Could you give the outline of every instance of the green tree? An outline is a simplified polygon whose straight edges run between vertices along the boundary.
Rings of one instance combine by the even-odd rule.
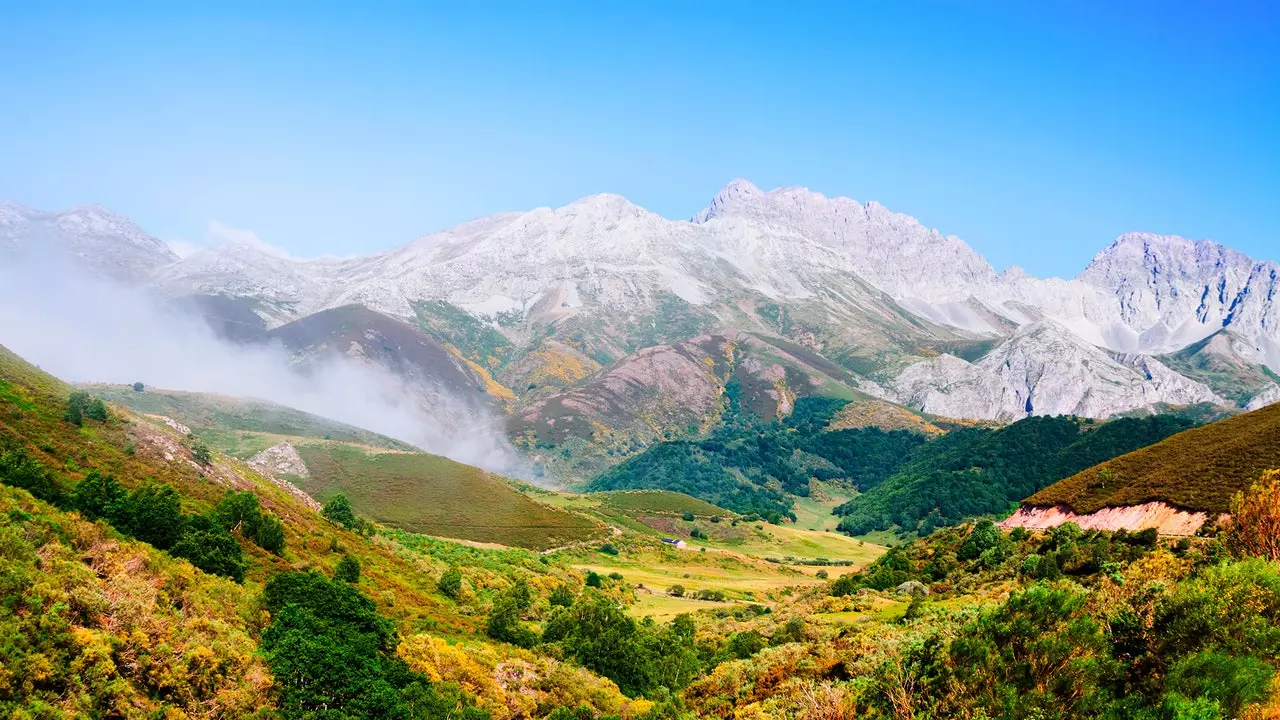
[[[356,530],[360,529],[360,523],[349,501],[344,494],[340,493],[333,496],[323,507],[322,516],[350,530]]]
[[[170,554],[187,559],[196,567],[206,572],[227,577],[237,582],[243,582],[247,563],[243,556],[242,548],[232,536],[219,528],[211,530],[186,531],[170,549]]]
[[[183,528],[180,497],[174,488],[168,484],[151,482],[136,488],[124,503],[124,511],[119,523],[123,531],[160,549],[168,550],[179,538]]]
[[[104,402],[100,398],[94,397],[88,401],[84,411],[85,417],[97,421],[106,421],[108,418],[108,411]]]
[[[725,650],[730,656],[740,659],[747,659],[766,647],[767,643],[759,631],[752,630],[733,633],[730,637]]]
[[[51,473],[19,447],[0,451],[0,483],[26,490],[39,499],[54,503],[61,502],[62,493]]]
[[[560,642],[566,655],[582,665],[614,681],[625,694],[633,696],[645,694],[655,688],[655,652],[652,643],[641,637],[637,622],[627,615],[611,600],[597,594],[577,601],[573,607],[559,612],[548,621],[543,636],[544,642]]]
[[[77,401],[77,393],[82,393],[82,391],[76,391],[71,394],[71,399],[64,414],[64,421],[75,426],[79,426],[83,424],[84,418],[84,407],[82,403]]]
[[[992,520],[985,518],[979,521],[957,552],[957,559],[962,560],[972,560],[980,557],[985,552],[994,548],[1002,548],[1005,543],[1005,539],[1000,529],[994,525]]]
[[[437,587],[441,592],[452,600],[456,601],[460,598],[462,589],[462,574],[460,569],[456,566],[451,566],[442,573],[437,583]]]
[[[145,389],[145,385],[141,382],[135,382],[132,386],[133,392],[143,392]]]
[[[533,647],[538,641],[538,635],[522,623],[522,613],[532,605],[532,596],[527,583],[520,579],[496,598],[487,617],[486,632],[489,636],[497,640],[526,648]]]
[[[261,519],[253,540],[262,548],[276,555],[282,555],[285,545],[284,526],[281,520],[273,515],[264,513]]]
[[[128,492],[110,475],[105,476],[96,471],[92,471],[77,484],[72,494],[72,505],[86,518],[92,520],[102,519],[115,524],[120,522],[127,514]]]
[[[193,438],[191,444],[191,450],[193,459],[202,466],[210,466],[212,463],[212,454],[210,449],[205,442],[197,438]]]
[[[334,574],[334,580],[350,583],[357,583],[359,580],[361,569],[359,561],[349,554],[344,554],[336,567]]]
[[[215,506],[214,515],[220,524],[230,532],[238,533],[245,537],[252,538],[256,536],[262,517],[259,500],[253,492],[237,492],[228,490]]]

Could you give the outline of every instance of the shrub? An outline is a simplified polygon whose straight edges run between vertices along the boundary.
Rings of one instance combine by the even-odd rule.
[[[1271,470],[1266,472],[1252,485],[1247,493],[1237,493],[1231,503],[1231,523],[1228,528],[1227,539],[1229,546],[1238,554],[1260,557],[1273,560],[1280,560],[1280,470]]]
[[[132,386],[133,392],[142,392],[146,389],[142,382],[135,382]]]
[[[104,402],[100,398],[94,397],[89,400],[84,412],[87,418],[97,421],[106,421],[108,418],[108,411]]]
[[[212,463],[212,454],[208,445],[201,440],[193,438],[191,445],[191,450],[193,459],[202,466],[210,466]]]
[[[334,580],[340,581],[353,584],[358,582],[360,577],[361,567],[359,561],[349,554],[344,554],[335,569],[334,576]]]
[[[573,589],[567,585],[560,585],[553,589],[549,595],[549,602],[552,607],[570,607],[574,602],[576,595]]]
[[[821,569],[816,572],[815,576],[819,579],[828,579],[829,575],[828,571],[824,569]]]
[[[187,559],[196,567],[206,572],[227,577],[237,582],[243,582],[247,563],[244,558],[242,549],[233,537],[224,531],[216,529],[189,531],[184,533],[172,547],[169,552],[174,556]]]
[[[597,588],[601,588],[603,584],[603,579],[599,574],[593,571],[588,571],[585,581],[586,587]]]
[[[452,600],[456,601],[461,597],[462,583],[462,574],[460,569],[455,566],[451,566],[441,575],[437,583],[437,587],[441,592]]]
[[[344,494],[339,493],[335,495],[324,505],[321,513],[323,517],[350,530],[358,530],[361,525],[349,501]]]
[[[683,585],[679,584],[673,584],[668,590],[668,595],[674,597],[683,597],[686,591]]]
[[[682,514],[682,519],[687,522],[693,522],[695,518],[694,513],[687,511]]]
[[[1274,669],[1257,658],[1245,656],[1241,657],[1213,651],[1209,651],[1190,656],[1179,662],[1170,669],[1166,687],[1183,696],[1191,698],[1206,698],[1217,702],[1227,717],[1237,717],[1244,706],[1267,698]]]
[[[599,552],[606,554],[615,556],[619,554],[618,549],[611,542],[606,542],[599,548]]]

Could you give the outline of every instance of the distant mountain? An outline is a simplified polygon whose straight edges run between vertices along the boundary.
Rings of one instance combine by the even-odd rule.
[[[8,252],[17,255],[33,255],[49,253],[66,255],[97,272],[117,280],[133,283],[146,281],[160,268],[176,262],[179,258],[165,243],[145,233],[129,219],[98,206],[88,205],[57,212],[42,212],[10,202],[0,201],[0,253]]]
[[[95,208],[43,214],[6,204],[0,232],[11,246],[30,247],[47,235],[79,259],[108,269],[111,276],[161,291],[207,318],[222,335],[239,340],[278,336],[301,362],[321,350],[361,356],[428,387],[510,413],[513,437],[534,433],[563,457],[563,442],[594,444],[606,464],[603,435],[642,445],[712,406],[724,382],[710,383],[704,402],[654,404],[669,383],[689,392],[703,386],[707,367],[680,361],[657,373],[635,371],[681,355],[670,350],[701,336],[755,338],[815,381],[784,390],[849,398],[874,396],[910,411],[962,418],[1012,420],[1030,415],[1066,413],[1099,418],[1202,402],[1238,409],[1263,402],[1280,366],[1280,269],[1208,241],[1138,233],[1122,234],[1075,279],[1035,278],[1015,267],[999,273],[966,243],[881,206],[794,188],[765,191],[735,179],[689,221],[664,219],[616,195],[592,195],[560,208],[498,214],[456,226],[372,256],[298,261],[243,242],[210,248],[181,259],[127,221]],[[617,404],[647,408],[641,413],[608,409]],[[611,432],[582,430],[595,422]]]
[[[1190,405],[1204,402],[1225,403],[1207,386],[1176,373],[1150,355],[1114,356],[1074,335],[1056,322],[1045,320],[1022,326],[1011,337],[973,364],[948,354],[908,366],[891,384],[884,396],[933,414],[965,418],[1011,420],[1030,415],[1076,415],[1086,417],[1106,417],[1133,409],[1163,405]]]

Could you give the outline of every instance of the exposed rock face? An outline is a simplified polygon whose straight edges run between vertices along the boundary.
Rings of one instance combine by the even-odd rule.
[[[482,376],[491,371],[514,388],[499,404],[513,410],[585,386],[614,364],[629,364],[648,348],[673,345],[710,332],[758,333],[802,347],[849,374],[826,373],[834,382],[954,417],[1011,419],[1025,415],[1068,412],[1097,417],[1163,403],[1221,402],[1241,406],[1259,386],[1236,387],[1262,364],[1280,372],[1280,266],[1259,262],[1211,242],[1142,233],[1123,234],[1074,279],[1036,278],[1014,267],[1000,274],[967,244],[875,203],[828,197],[799,187],[764,191],[743,180],[734,180],[689,222],[665,219],[612,194],[592,195],[560,208],[496,214],[431,234],[383,253],[348,259],[297,260],[252,244],[230,243],[180,259],[126,220],[95,207],[50,214],[0,204],[0,247],[33,247],[50,232],[75,253],[105,258],[105,268],[134,268],[116,274],[181,297],[224,298],[196,304],[214,310],[225,328],[228,314],[252,313],[265,331],[358,305],[384,317],[421,321],[420,306],[428,301],[480,332],[498,333],[511,351],[488,358],[461,347],[465,363],[429,362],[429,381],[453,391],[478,385],[502,392]],[[1186,373],[1149,356],[1174,352],[1225,330],[1231,332],[1231,351],[1246,367],[1234,376]],[[341,331],[342,351],[382,362],[380,337],[365,337],[356,326]],[[783,391],[775,399],[783,408],[791,401]]]
[[[317,512],[322,509],[321,504],[288,480],[284,476],[310,477],[310,472],[293,444],[286,442],[266,449],[247,460],[248,465],[261,473],[272,482]]]
[[[909,366],[889,385],[892,393],[903,404],[932,414],[967,418],[1011,420],[1032,415],[1075,415],[1098,418],[1158,404],[1183,405],[1205,402],[1225,403],[1206,386],[1177,374],[1149,356],[1122,356],[1116,359],[1052,321],[1040,321],[1021,328],[1009,339],[974,364],[948,354]]]
[[[292,475],[305,478],[310,476],[309,470],[299,454],[291,443],[286,442],[266,449],[252,457],[246,462],[252,467],[262,472],[274,475]]]
[[[1273,383],[1266,387],[1247,403],[1246,409],[1252,411],[1280,402],[1280,385]]]
[[[1208,240],[1194,241],[1175,236],[1162,236],[1146,233],[1126,233],[1096,257],[1079,278],[1107,291],[1118,299],[1120,320],[1138,333],[1142,349],[1175,349],[1200,339],[1224,327],[1230,327],[1238,334],[1256,341],[1280,340],[1279,266],[1271,262],[1257,262],[1240,253]]]
[[[191,431],[187,426],[173,419],[166,416],[160,416],[159,419],[166,425],[172,429],[183,435],[190,435]]]
[[[1000,524],[1002,528],[1024,527],[1030,529],[1048,529],[1070,522],[1086,530],[1102,530],[1109,531],[1124,530],[1132,532],[1155,528],[1160,535],[1181,536],[1194,536],[1209,518],[1206,513],[1182,510],[1161,502],[1150,502],[1139,505],[1105,508],[1094,513],[1080,515],[1063,506],[1051,507],[1024,506]],[[1225,514],[1216,520],[1226,519]]]

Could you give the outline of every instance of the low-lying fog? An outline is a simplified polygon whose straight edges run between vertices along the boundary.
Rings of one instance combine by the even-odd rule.
[[[421,394],[385,370],[336,354],[326,362],[310,363],[305,373],[291,369],[291,353],[279,346],[242,346],[219,339],[203,321],[174,309],[166,299],[92,276],[59,259],[48,256],[18,260],[0,253],[0,343],[66,382],[139,383],[166,389],[216,393],[267,400],[393,437],[435,453],[509,475],[528,476],[524,462],[502,434],[500,419],[458,401],[438,396],[425,408]]]

